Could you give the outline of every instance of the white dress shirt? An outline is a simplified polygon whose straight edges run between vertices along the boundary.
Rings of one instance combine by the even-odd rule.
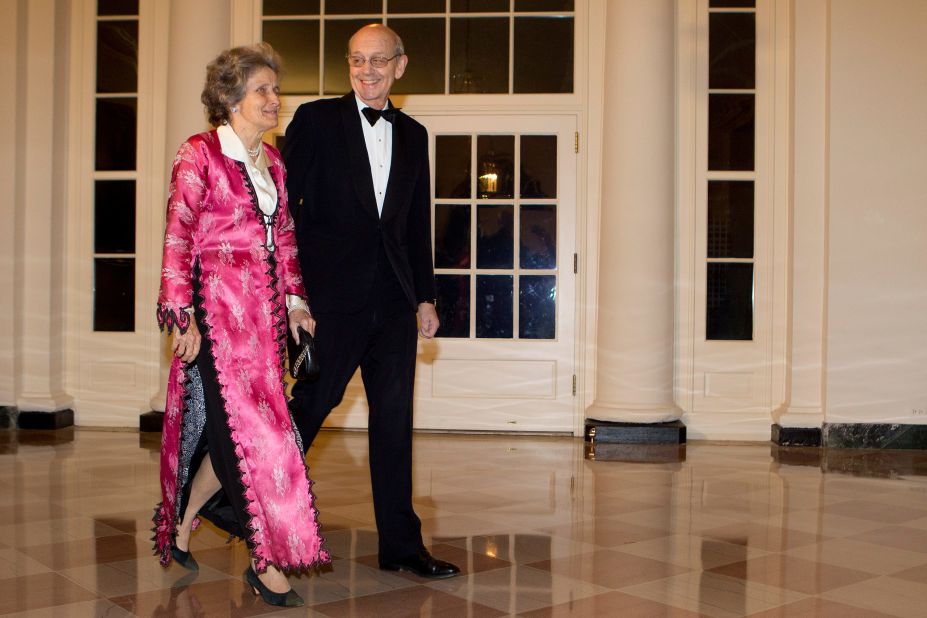
[[[222,154],[234,160],[245,163],[248,176],[255,191],[258,201],[258,205],[263,215],[265,230],[265,246],[270,248],[274,242],[272,223],[274,213],[276,212],[278,195],[273,179],[269,171],[269,165],[267,157],[262,144],[259,157],[253,161],[248,153],[246,148],[237,134],[230,125],[225,124],[218,127],[217,132],[219,138]],[[309,310],[305,300],[298,296],[287,294],[286,301],[288,311],[299,309]]]
[[[392,147],[392,123],[381,118],[372,126],[360,110],[368,106],[355,95],[356,102],[364,137],[371,171],[377,207],[381,217],[390,172]]]

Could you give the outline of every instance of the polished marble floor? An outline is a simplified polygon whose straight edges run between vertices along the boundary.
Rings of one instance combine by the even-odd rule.
[[[590,460],[581,440],[562,437],[515,437],[418,434],[415,449],[415,501],[431,551],[462,566],[461,577],[434,582],[378,570],[364,433],[324,432],[308,455],[328,547],[336,559],[329,568],[290,580],[307,604],[298,610],[274,611],[252,595],[240,578],[248,562],[245,549],[204,524],[191,543],[202,570],[193,575],[175,565],[163,570],[151,554],[150,517],[158,495],[158,437],[134,433],[68,429],[55,432],[0,431],[0,614],[25,616],[254,616],[274,613],[297,616],[527,616],[828,616],[927,616],[927,453],[907,451],[828,451],[694,442],[683,448],[600,449]]]

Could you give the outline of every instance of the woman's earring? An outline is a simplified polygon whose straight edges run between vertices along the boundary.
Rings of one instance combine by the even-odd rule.
[[[233,113],[238,113],[239,109],[237,106],[233,106],[230,111]]]

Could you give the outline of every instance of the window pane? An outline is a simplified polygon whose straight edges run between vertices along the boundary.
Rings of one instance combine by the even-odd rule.
[[[513,205],[479,205],[477,213],[477,267],[482,269],[489,268],[514,268]]]
[[[520,284],[519,297],[519,337],[523,339],[555,339],[556,305],[556,276],[550,275],[543,276],[522,276],[518,279]]]
[[[135,253],[136,206],[135,180],[115,180],[103,181],[97,180],[95,184],[94,253]]]
[[[131,258],[94,258],[94,331],[134,331],[135,298],[135,260]]]
[[[755,68],[756,26],[754,13],[711,13],[709,17],[709,88],[738,88],[751,89],[755,87]]]
[[[98,99],[96,105],[96,170],[102,171],[111,170],[134,170],[136,166],[136,107],[137,103],[135,98],[112,98],[110,99]]]
[[[507,12],[509,9],[509,0],[451,0],[451,12]]]
[[[706,338],[710,340],[751,340],[753,324],[753,265],[742,263],[708,263],[707,275]]]
[[[442,135],[435,138],[435,197],[440,198],[471,198],[471,137],[467,135]]]
[[[139,11],[139,4],[138,0],[98,0],[98,15],[137,15]]]
[[[480,199],[510,199],[514,197],[514,144],[515,140],[513,135],[479,135],[477,141],[478,181],[478,194]]]
[[[138,21],[116,21],[98,22],[97,27],[97,93],[131,93],[137,91],[138,59]]]
[[[406,52],[410,59],[405,72],[401,79],[395,82],[392,91],[397,94],[444,93],[445,55],[445,21],[442,17],[433,19],[390,19],[389,24],[402,38]]]
[[[753,94],[709,94],[708,145],[708,170],[754,170],[754,161],[755,104]]]
[[[508,93],[509,18],[455,18],[451,20],[450,63],[450,93]]]
[[[415,13],[445,13],[446,8],[446,4],[445,0],[388,0],[387,9],[390,14]]]
[[[328,20],[324,21],[325,35],[325,67],[324,90],[325,95],[336,94],[344,94],[351,91],[349,79],[349,68],[345,58],[351,36],[362,27],[371,23],[381,23],[380,20]]]
[[[520,267],[526,269],[551,269],[556,268],[556,205],[521,205],[520,220]]]
[[[436,204],[435,209],[435,268],[470,268],[470,231],[471,221],[469,205],[458,205]]]
[[[265,21],[263,27],[263,39],[274,47],[284,60],[284,72],[281,83],[281,92],[288,94],[319,94],[319,20],[298,20],[296,21]],[[344,52],[339,57],[344,57]]]
[[[521,157],[520,184],[520,197],[525,198],[557,198],[557,136],[523,135],[521,139],[520,153]]]
[[[574,0],[515,0],[515,12],[544,11],[574,11]]]
[[[319,15],[320,0],[263,0],[263,15]]]
[[[729,7],[742,8],[754,8],[756,4],[754,0],[709,0],[709,8],[725,8]]]
[[[330,15],[341,14],[363,14],[382,13],[383,5],[381,0],[325,0],[325,12]]]
[[[469,318],[470,312],[470,275],[445,275],[437,274],[435,278],[437,294],[436,307],[441,324],[435,336],[442,337],[469,338],[470,334]]]
[[[752,258],[754,250],[754,189],[752,181],[708,181],[708,258]]]
[[[573,93],[573,29],[574,21],[572,17],[540,17],[524,18],[520,17],[515,19],[514,34],[514,78],[513,87],[515,93]]]
[[[509,275],[478,275],[476,289],[476,337],[481,338],[513,338],[513,277]]]

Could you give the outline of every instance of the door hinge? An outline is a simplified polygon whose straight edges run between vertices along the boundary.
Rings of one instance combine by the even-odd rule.
[[[574,131],[574,153],[578,153],[579,152],[579,148],[580,140],[578,131]]]
[[[577,387],[577,377],[574,373],[572,379],[572,395],[574,396],[576,395]]]
[[[573,270],[574,274],[578,274],[578,254],[574,252],[573,259]]]

